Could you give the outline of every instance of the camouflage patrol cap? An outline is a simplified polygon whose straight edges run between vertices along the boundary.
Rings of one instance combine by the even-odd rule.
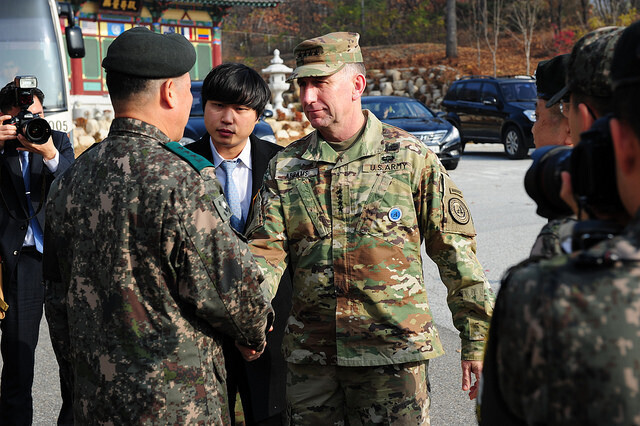
[[[548,100],[555,94],[564,88],[566,77],[566,70],[570,54],[562,54],[551,59],[539,62],[535,74],[537,90],[537,96],[542,99]]]
[[[578,91],[590,96],[606,98],[612,96],[611,77],[611,63],[616,43],[625,27],[605,27],[592,31],[584,36],[574,45],[569,59],[565,87],[553,96],[546,105],[547,109],[557,103],[572,91]]]
[[[347,63],[358,63],[363,62],[363,57],[358,42],[360,37],[358,33],[350,32],[335,32],[304,41],[295,47],[294,52],[296,60],[296,68],[287,80],[290,81],[299,78],[308,77],[329,76],[339,71]]]
[[[637,21],[628,27],[621,35],[616,47],[612,61],[611,74],[613,90],[623,87],[640,84],[640,21]]]
[[[107,71],[116,71],[127,75],[151,79],[178,77],[188,72],[196,62],[196,55],[194,47],[183,35],[175,33],[165,34],[156,33],[144,27],[134,27],[120,34],[110,45],[106,55],[102,62],[102,67]]]

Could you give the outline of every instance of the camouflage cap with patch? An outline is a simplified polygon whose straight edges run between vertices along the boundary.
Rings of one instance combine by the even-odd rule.
[[[339,71],[347,63],[358,63],[363,62],[363,57],[358,42],[360,37],[358,33],[350,32],[334,32],[318,37],[303,41],[295,47],[294,52],[296,60],[296,68],[287,80],[290,81],[297,78],[327,76],[331,75]]]
[[[611,63],[616,43],[625,27],[605,27],[593,31],[582,37],[573,47],[569,60],[565,87],[553,96],[546,105],[548,108],[556,104],[572,91],[578,91],[590,96],[601,97],[608,97],[612,96],[611,75]]]

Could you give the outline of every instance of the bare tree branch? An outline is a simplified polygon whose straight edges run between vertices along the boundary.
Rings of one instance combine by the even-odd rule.
[[[515,35],[510,31],[511,35],[522,41],[526,60],[526,72],[529,76],[531,68],[530,64],[531,46],[533,39],[534,32],[542,6],[542,0],[517,0],[510,5],[509,21],[519,30],[519,35]]]

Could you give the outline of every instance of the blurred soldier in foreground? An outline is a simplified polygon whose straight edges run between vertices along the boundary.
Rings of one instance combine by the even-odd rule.
[[[542,65],[542,85],[548,87],[543,90],[544,97],[553,94],[546,106],[541,106],[539,98],[537,109],[546,108],[547,113],[554,110],[562,111],[565,117],[565,122],[570,128],[569,135],[571,140],[556,141],[556,146],[536,143],[537,149],[532,155],[534,163],[525,176],[525,186],[529,194],[538,204],[537,214],[551,220],[542,229],[532,248],[530,258],[548,258],[571,251],[573,229],[577,208],[572,201],[568,204],[560,194],[562,186],[554,187],[543,185],[545,167],[537,167],[545,162],[549,162],[548,158],[563,151],[569,156],[570,152],[569,145],[577,145],[580,141],[580,134],[591,127],[597,118],[611,112],[612,104],[611,98],[612,94],[610,77],[613,49],[623,29],[619,27],[607,27],[590,32],[576,43],[566,61],[566,81],[559,87],[557,79],[553,85],[547,83],[550,71],[561,72],[562,66],[558,61],[562,56],[557,57]],[[570,182],[566,182],[566,190],[570,192]]]
[[[578,187],[581,183],[575,176],[588,168],[610,170],[605,178],[615,183],[625,210],[633,218],[619,236],[604,240],[587,249],[551,259],[521,265],[511,270],[504,279],[493,316],[481,392],[481,425],[536,424],[552,424],[635,425],[640,423],[640,368],[640,337],[638,323],[640,316],[640,118],[638,114],[640,102],[640,23],[635,23],[624,31],[617,44],[611,67],[614,118],[599,119],[572,153],[571,178]],[[615,189],[603,187],[596,196]]]
[[[192,102],[189,72],[195,61],[194,47],[180,34],[161,35],[139,27],[124,32],[113,41],[102,64],[116,115],[107,138],[81,155],[73,167],[54,183],[47,211],[44,266],[46,277],[51,280],[46,306],[52,326],[52,341],[63,361],[72,365],[75,421],[79,424],[197,424],[229,424],[221,343],[222,332],[259,352],[263,348],[271,310],[259,290],[262,278],[248,250],[229,225],[230,213],[211,163],[176,144],[182,136]]]
[[[265,273],[268,293],[274,295],[281,275],[291,265],[293,276],[293,307],[283,345],[288,364],[287,395],[292,424],[429,424],[428,360],[444,353],[428,304],[424,283],[421,244],[439,267],[441,277],[449,292],[448,302],[462,341],[462,389],[475,398],[478,382],[472,384],[471,374],[481,374],[485,335],[493,305],[493,295],[477,259],[474,226],[461,192],[452,182],[435,154],[408,132],[382,123],[360,105],[366,81],[358,33],[332,33],[302,42],[294,50],[297,66],[290,78],[298,81],[302,106],[315,131],[285,148],[270,161],[255,217],[248,230],[251,247]]]

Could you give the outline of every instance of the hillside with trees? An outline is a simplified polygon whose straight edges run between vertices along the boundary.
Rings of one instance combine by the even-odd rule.
[[[294,65],[292,50],[301,40],[333,31],[356,31],[360,33],[365,60],[369,68],[395,68],[444,64],[457,68],[464,74],[504,75],[509,74],[532,74],[538,61],[569,51],[574,42],[588,31],[605,25],[627,25],[639,18],[640,0],[355,0],[288,0],[275,8],[255,9],[244,7],[232,7],[223,24],[223,61],[241,61],[258,69],[266,67],[274,49],[279,49],[284,60],[290,66]]]

